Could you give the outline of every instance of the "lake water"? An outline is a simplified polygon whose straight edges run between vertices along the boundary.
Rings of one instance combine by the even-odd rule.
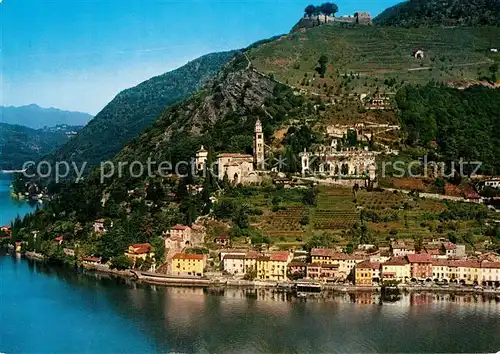
[[[178,288],[143,285],[121,279],[89,273],[83,274],[72,269],[54,267],[0,253],[0,353],[87,353],[204,352],[230,353],[239,352],[495,352],[500,350],[500,302],[496,298],[469,295],[460,296],[428,294],[404,295],[397,302],[383,302],[377,294],[332,294],[325,298],[298,299],[268,290],[251,291],[238,289],[228,289],[222,294],[214,294],[198,288]],[[30,211],[29,207],[13,203],[2,190],[2,225],[18,214]]]
[[[12,199],[10,195],[10,188],[11,180],[7,178],[7,176],[0,174],[0,226],[8,224],[18,215],[22,216],[32,211],[34,208],[24,201],[20,201]]]

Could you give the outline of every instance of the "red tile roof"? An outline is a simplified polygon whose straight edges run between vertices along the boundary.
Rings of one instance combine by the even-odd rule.
[[[63,237],[64,239],[63,235],[61,235],[57,237],[56,236],[55,241],[63,241]]]
[[[143,243],[145,244],[134,244],[130,246],[134,249],[133,253],[136,254],[144,254],[149,253],[152,249],[152,248],[151,244],[147,243]]]
[[[101,258],[97,257],[86,257],[82,258],[83,261],[94,262],[100,263],[101,262]]]
[[[481,266],[479,262],[474,260],[450,260],[448,266],[451,267],[471,268],[480,268]]]
[[[273,253],[269,255],[271,261],[287,262],[289,257],[289,253],[287,252],[276,252],[278,253]]]
[[[94,221],[97,223],[103,223],[106,221],[103,219],[98,219]]]
[[[257,259],[258,257],[263,256],[260,253],[256,252],[247,252],[245,255],[245,259]]]
[[[258,258],[257,256],[257,261],[269,261],[270,259],[270,257],[268,256],[259,256]]]
[[[16,247],[17,246],[21,246],[23,244],[20,242],[15,242]]]
[[[224,257],[224,260],[229,259],[240,259],[242,260],[246,258],[244,254],[229,254]]]
[[[383,264],[383,265],[398,266],[403,266],[408,264],[408,261],[403,257],[393,257],[388,261],[384,263]]]
[[[407,258],[410,263],[431,263],[432,261],[432,260],[429,254],[425,253],[422,253],[418,254],[409,254],[408,253]]]
[[[356,268],[359,269],[379,269],[381,264],[382,263],[376,262],[371,262],[368,260],[366,261],[364,261],[356,265]]]
[[[483,261],[481,264],[481,268],[493,268],[500,269],[500,262],[493,262]]]
[[[456,245],[450,242],[446,243],[445,243],[442,245],[446,248],[445,249],[449,250],[453,250],[456,249]]]
[[[332,249],[320,248],[315,248],[311,250],[311,256],[330,257],[336,253],[336,251]]]
[[[176,225],[171,229],[176,230],[181,230],[179,231],[185,230],[191,228],[188,226],[178,224]]]
[[[203,260],[205,256],[200,254],[192,254],[178,253],[173,256],[173,259],[179,259],[196,260]]]
[[[440,250],[438,249],[430,249],[426,250],[426,253],[432,256],[433,255],[440,255]]]

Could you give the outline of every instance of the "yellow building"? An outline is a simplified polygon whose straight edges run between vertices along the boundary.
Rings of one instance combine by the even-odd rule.
[[[189,254],[177,253],[172,259],[172,273],[176,275],[199,276],[203,276],[206,263],[206,259],[204,255],[194,254]]]
[[[355,284],[359,286],[372,286],[375,280],[377,283],[380,279],[380,263],[376,262],[365,261],[356,265],[355,270]]]
[[[287,252],[277,252],[269,255],[258,257],[256,260],[257,278],[261,280],[266,280],[281,281],[287,279],[287,266],[290,260],[290,254]]]
[[[411,270],[409,262],[403,257],[393,257],[388,261],[382,264],[382,271],[381,276],[383,281],[392,280],[405,283],[411,280]]]
[[[155,271],[155,254],[152,245],[148,243],[143,244],[136,244],[130,245],[125,255],[130,258],[133,262],[133,266],[134,268],[138,259],[145,260],[149,257],[153,262],[150,271]]]
[[[349,254],[338,252],[333,249],[325,249],[317,248],[311,250],[311,262],[314,264],[319,264],[338,265],[338,275],[345,279],[350,277],[354,278],[355,274],[354,270],[356,265],[364,261],[365,257],[362,255]]]

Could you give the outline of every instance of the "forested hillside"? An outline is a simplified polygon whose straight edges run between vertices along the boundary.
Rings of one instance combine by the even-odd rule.
[[[87,162],[89,168],[105,160],[111,158],[122,149],[125,143],[133,139],[155,120],[164,109],[184,99],[193,93],[217,73],[224,64],[236,53],[231,51],[206,55],[189,63],[178,69],[150,79],[132,88],[123,91],[116,96],[76,137],[49,156],[48,160]]]
[[[410,145],[427,147],[431,149],[435,146],[438,154],[446,161],[453,161],[458,162],[461,157],[466,161],[479,161],[483,163],[482,173],[500,174],[500,89],[491,89],[478,86],[469,88],[465,90],[459,90],[439,85],[431,84],[423,87],[408,86],[398,92],[396,99],[402,124],[407,133],[407,140]]]
[[[36,161],[46,154],[52,151],[69,140],[73,133],[82,128],[81,126],[61,126],[35,130],[24,126],[0,123],[0,169],[20,169],[26,161]]]
[[[382,26],[409,27],[432,26],[500,26],[500,0],[409,0],[387,9],[374,19],[375,24]]]

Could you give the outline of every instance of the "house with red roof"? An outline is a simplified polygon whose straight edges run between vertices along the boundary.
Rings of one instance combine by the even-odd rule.
[[[130,245],[125,254],[128,257],[133,261],[134,268],[138,259],[145,260],[149,258],[153,260],[153,264],[150,270],[153,271],[155,270],[155,253],[153,248],[151,244],[147,243],[141,244],[134,244]]]
[[[291,252],[285,251],[280,251],[278,252],[271,252],[257,258],[256,261],[257,278],[263,280],[282,281],[287,279],[287,265],[291,260],[293,256]]]
[[[381,263],[377,262],[373,262],[366,260],[356,265],[355,272],[355,284],[359,286],[371,286],[375,283],[378,283],[380,280],[380,275]]]
[[[410,266],[411,275],[412,279],[419,280],[423,280],[432,279],[433,272],[432,269],[432,260],[431,256],[427,253],[421,253],[417,254],[410,254],[406,256]]]
[[[100,257],[88,256],[90,257],[86,257],[82,258],[82,262],[83,264],[92,265],[96,265],[101,264],[101,259]]]
[[[500,287],[500,262],[493,262],[485,260],[481,262],[482,283],[483,285]]]
[[[190,226],[177,224],[170,229],[169,233],[168,233],[170,238],[175,241],[186,242],[190,242],[191,238],[191,234],[192,230]]]
[[[194,254],[178,253],[173,256],[171,266],[171,270],[173,274],[183,276],[196,276],[200,277],[203,276],[206,265],[206,256],[201,254]]]
[[[100,234],[106,233],[107,231],[104,225],[105,223],[105,219],[98,219],[94,221],[93,225],[93,229],[95,233]],[[110,227],[113,227],[113,223],[111,220],[110,225]]]
[[[393,280],[404,283],[408,282],[411,278],[411,270],[410,265],[406,257],[393,257],[388,261],[382,264],[381,277],[383,281],[389,280]]]
[[[214,239],[214,243],[218,245],[224,246],[228,246],[230,243],[230,239],[228,235],[226,234],[222,234],[220,235]]]

